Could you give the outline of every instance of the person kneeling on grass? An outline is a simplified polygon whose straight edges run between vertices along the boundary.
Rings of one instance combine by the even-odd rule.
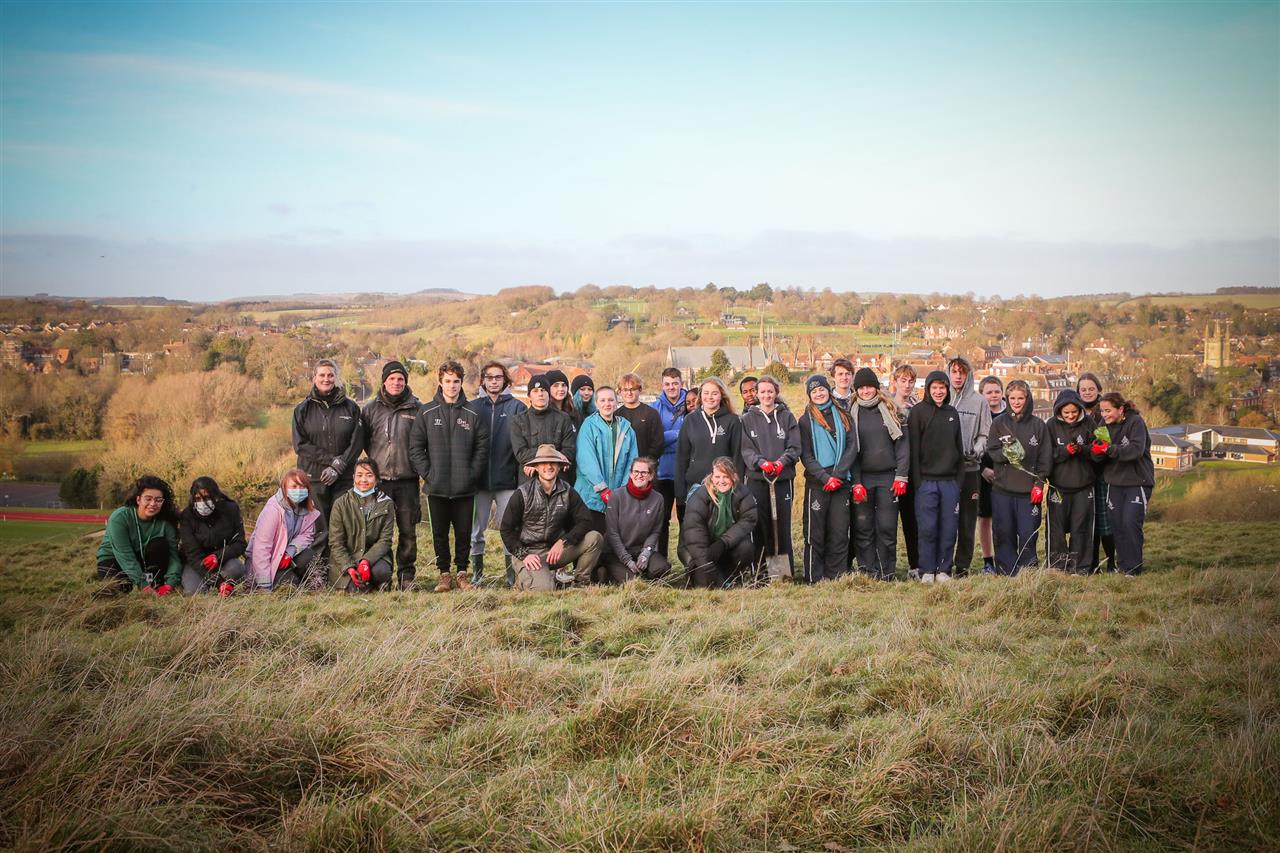
[[[210,477],[198,477],[191,483],[190,502],[180,517],[178,528],[183,565],[182,586],[184,593],[189,595],[216,589],[223,598],[230,595],[247,570],[243,557],[247,544],[241,511],[237,503],[222,493],[216,481]]]
[[[134,482],[125,497],[122,506],[111,513],[97,554],[97,578],[114,584],[103,591],[125,593],[135,588],[164,597],[181,582],[182,568],[176,524],[178,519],[172,490],[168,483],[154,475],[143,475]]]
[[[353,488],[335,500],[331,514],[330,545],[330,583],[339,589],[354,593],[386,588],[392,576],[391,552],[396,520],[395,504],[389,496],[378,490],[378,470],[375,462],[366,458],[356,462],[353,478]]]
[[[550,444],[542,444],[525,464],[533,468],[535,477],[519,486],[508,503],[500,528],[503,544],[510,554],[515,572],[514,588],[518,590],[553,591],[557,583],[587,586],[601,555],[603,539],[600,533],[592,529],[593,520],[590,512],[576,490],[560,476],[570,460]],[[574,563],[572,573],[563,569]]]
[[[603,557],[607,580],[612,583],[622,583],[639,578],[656,579],[667,575],[671,563],[657,550],[663,525],[664,498],[653,487],[657,464],[651,457],[638,457],[631,463],[630,475],[625,487],[612,494],[606,510],[606,544]]]
[[[745,577],[754,579],[756,573],[752,569],[754,553],[751,534],[756,525],[758,510],[750,490],[739,485],[736,460],[721,456],[712,461],[710,474],[689,494],[684,522],[681,526],[678,553],[688,572],[688,584],[693,587],[718,588],[739,583]]]
[[[321,513],[313,500],[310,477],[299,467],[284,473],[277,492],[266,504],[259,514],[246,552],[249,568],[249,576],[254,586],[263,589],[300,585],[310,565],[328,540]]]

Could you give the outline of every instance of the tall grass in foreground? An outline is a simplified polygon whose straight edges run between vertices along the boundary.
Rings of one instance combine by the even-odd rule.
[[[921,849],[1278,848],[1280,841],[1280,596],[1275,525],[1199,526],[1192,539],[1247,537],[1255,559],[1237,567],[1193,568],[1171,548],[1156,572],[1134,579],[1035,573],[1016,579],[977,578],[934,587],[849,579],[821,586],[706,593],[639,586],[524,597],[490,589],[469,594],[263,595],[227,600],[90,599],[90,542],[55,549],[15,548],[0,555],[0,713],[8,728],[0,743],[0,845],[20,849],[741,849],[802,850],[910,845]],[[35,587],[19,573],[39,568]]]

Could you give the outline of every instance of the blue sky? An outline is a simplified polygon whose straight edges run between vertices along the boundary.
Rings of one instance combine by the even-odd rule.
[[[9,4],[0,5],[0,283],[3,293],[158,294],[205,298],[306,291],[452,287],[479,292],[520,284],[752,285],[992,293],[1142,291],[1280,282],[1280,3],[526,4],[169,3]]]

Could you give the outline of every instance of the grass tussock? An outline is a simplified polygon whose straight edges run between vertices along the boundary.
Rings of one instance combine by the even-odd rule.
[[[220,599],[93,599],[86,577],[94,543],[13,546],[0,553],[0,714],[11,724],[0,744],[0,845],[17,850],[174,848],[187,850],[270,849],[808,850],[910,846],[922,849],[1277,848],[1280,840],[1280,578],[1274,525],[1152,525],[1152,572],[1135,579],[1034,572],[1018,579],[978,578],[932,587],[848,579],[821,586],[706,593],[640,586],[537,597],[484,589],[473,594],[265,595]],[[1202,565],[1196,542],[1251,557],[1231,565]],[[32,584],[22,572],[38,557],[44,570]]]

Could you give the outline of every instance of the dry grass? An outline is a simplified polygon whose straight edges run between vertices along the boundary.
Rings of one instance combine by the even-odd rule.
[[[0,745],[0,845],[16,849],[772,849],[912,846],[923,849],[1276,848],[1280,843],[1280,587],[1273,525],[1255,525],[1249,540],[1270,549],[1250,566],[1193,568],[1171,552],[1156,571],[1135,580],[1036,573],[1014,580],[978,578],[933,588],[850,579],[818,587],[699,593],[641,586],[522,598],[511,593],[257,596],[234,599],[92,599],[85,577],[92,546],[15,547],[0,553],[0,631],[7,650],[0,663],[0,711],[10,727]]]

